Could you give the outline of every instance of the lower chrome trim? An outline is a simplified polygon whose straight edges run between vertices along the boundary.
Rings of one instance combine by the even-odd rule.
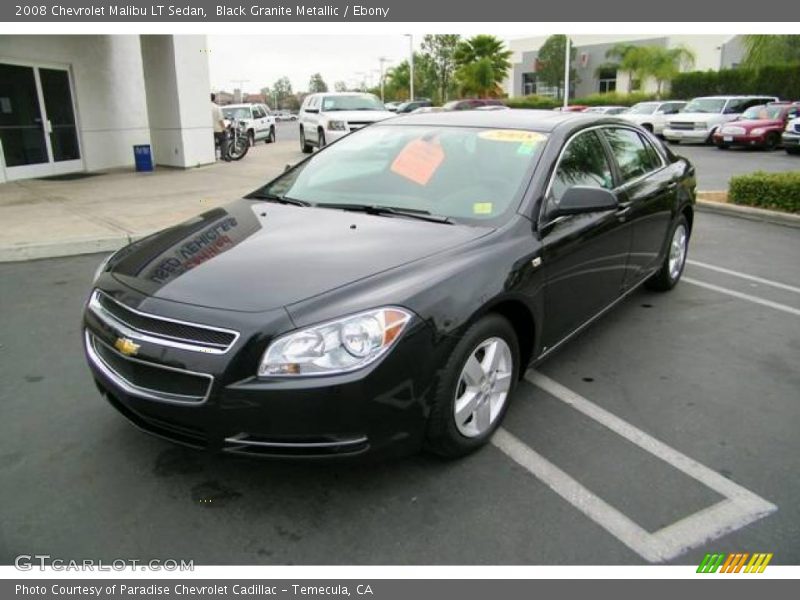
[[[364,436],[330,442],[272,442],[253,440],[248,440],[245,433],[224,439],[226,443],[241,445],[281,448],[307,448],[311,449],[316,448],[334,448],[359,445],[367,443],[368,437]]]
[[[213,375],[153,363],[132,358],[124,355],[89,332],[85,329],[84,334],[86,351],[91,363],[122,390],[131,395],[146,399],[170,403],[192,405],[200,405],[207,401],[211,392],[214,379]],[[202,377],[208,380],[207,390],[204,396],[184,395],[154,390],[136,385],[126,379],[105,362],[95,349],[95,343],[99,343],[126,361],[137,363],[153,368],[195,376]]]

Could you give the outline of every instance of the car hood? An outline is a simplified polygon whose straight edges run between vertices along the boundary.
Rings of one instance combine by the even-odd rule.
[[[389,118],[396,117],[396,113],[388,111],[376,110],[353,110],[351,111],[327,111],[323,113],[328,119],[335,120],[339,120],[359,122],[367,122],[371,123],[384,120]]]
[[[290,206],[242,199],[141,240],[119,251],[108,264],[109,272],[121,283],[155,298],[207,307],[249,312],[264,311],[295,303],[373,275],[463,244],[491,232],[490,228],[443,224],[390,216],[378,216],[332,209]]]
[[[778,127],[783,128],[784,122],[780,120],[764,119],[755,119],[753,120],[737,120],[729,123],[726,125],[742,127],[747,130],[748,130],[760,127],[769,127],[774,128]]]

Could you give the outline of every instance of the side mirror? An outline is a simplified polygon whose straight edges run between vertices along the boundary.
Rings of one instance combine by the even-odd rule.
[[[290,170],[291,168],[291,164],[287,163],[286,163],[284,168],[284,172],[286,172]]]
[[[558,205],[548,216],[552,218],[560,216],[582,214],[616,209],[619,205],[616,197],[611,191],[601,188],[586,186],[574,186],[565,191]]]

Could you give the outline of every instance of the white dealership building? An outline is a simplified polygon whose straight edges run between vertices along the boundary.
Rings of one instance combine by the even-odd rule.
[[[576,35],[570,36],[573,46],[572,62],[578,81],[570,93],[570,97],[583,97],[590,94],[617,91],[628,91],[630,74],[618,69],[607,55],[608,51],[617,44],[627,44],[639,46],[658,46],[669,48],[682,46],[694,53],[695,61],[690,70],[717,70],[736,67],[742,60],[744,52],[742,36],[710,34],[706,35]],[[511,58],[512,68],[504,85],[505,90],[510,98],[533,94],[548,96],[557,95],[557,89],[547,85],[537,77],[538,53],[548,36],[508,39],[508,47],[513,53]],[[639,90],[647,92],[656,92],[656,81],[649,80],[640,83]]]
[[[215,161],[209,95],[210,86],[206,36],[168,35],[1,35],[0,43],[0,182],[20,179],[134,167],[134,145],[150,145],[155,164],[184,168],[211,163]]]

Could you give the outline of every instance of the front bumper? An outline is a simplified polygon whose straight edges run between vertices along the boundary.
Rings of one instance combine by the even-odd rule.
[[[670,141],[683,141],[700,143],[704,143],[708,138],[711,132],[707,129],[675,129],[665,126],[663,130],[663,137]]]
[[[232,327],[231,317],[240,320],[236,325],[241,334],[226,353],[208,353],[152,343],[136,338],[139,347],[135,356],[126,355],[114,345],[128,333],[87,306],[84,318],[84,350],[97,386],[110,403],[138,428],[157,436],[195,448],[256,456],[318,458],[363,455],[398,455],[416,451],[421,447],[436,377],[437,352],[429,326],[416,317],[392,350],[376,363],[358,372],[323,377],[266,379],[254,377],[262,353],[273,337],[261,334],[265,327],[280,335],[292,327],[283,315],[252,314],[244,316],[150,299],[146,303],[149,313],[179,318],[175,314],[190,312],[183,320]],[[241,320],[252,320],[249,330]],[[130,305],[130,293],[126,293],[125,305]]]
[[[800,133],[788,132],[784,132],[782,135],[781,140],[784,147],[790,147],[794,148],[800,146]]]
[[[743,134],[734,135],[718,133],[713,134],[713,141],[717,144],[722,144],[731,146],[752,147],[764,146],[766,142],[766,134],[757,135]]]

